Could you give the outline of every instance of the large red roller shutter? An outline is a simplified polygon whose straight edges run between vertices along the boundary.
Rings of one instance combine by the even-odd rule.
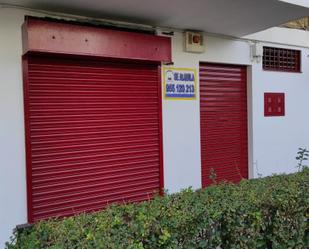
[[[25,60],[25,95],[27,147],[28,190],[29,220],[31,222],[52,217],[61,217],[83,212],[98,210],[113,202],[126,202],[147,200],[160,191],[162,183],[161,108],[158,66],[154,64],[146,64],[115,62],[108,62],[86,59],[75,59],[55,58],[32,55]]]
[[[224,181],[237,182],[244,178],[248,178],[248,147],[247,124],[247,81],[246,66],[223,65],[219,64],[202,63],[200,66],[200,104],[201,126],[201,145],[202,167],[202,183],[203,187],[207,186],[213,183],[214,175],[216,181]]]

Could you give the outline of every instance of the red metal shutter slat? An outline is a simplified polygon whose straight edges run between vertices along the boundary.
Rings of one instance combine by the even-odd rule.
[[[246,67],[244,66],[223,65],[219,64],[200,63],[200,104],[201,126],[201,148],[202,170],[202,186],[205,187],[213,183],[212,176],[214,172],[217,182],[224,181],[238,182],[243,178],[248,178],[248,165],[247,106],[247,89],[246,84],[247,80]]]
[[[113,202],[126,202],[147,200],[160,191],[161,143],[161,113],[158,70],[158,65],[131,63],[109,62],[80,59],[51,58],[40,56],[29,56],[28,61],[28,70],[26,88],[27,107],[30,147],[28,151],[28,164],[31,174],[30,185],[31,213],[29,218],[30,222],[51,217],[62,217],[86,211],[96,211]]]

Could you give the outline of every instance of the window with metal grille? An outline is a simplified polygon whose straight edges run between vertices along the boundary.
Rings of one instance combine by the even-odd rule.
[[[280,71],[291,72],[300,72],[301,68],[301,62],[300,64],[301,56],[301,51],[297,50],[279,48],[269,47],[264,47],[263,50],[263,69],[266,70]]]

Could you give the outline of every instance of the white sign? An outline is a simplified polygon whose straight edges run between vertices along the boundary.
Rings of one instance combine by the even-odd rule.
[[[184,100],[189,100],[196,99],[196,71],[195,69],[185,68],[163,68],[164,82],[164,97],[165,99]]]

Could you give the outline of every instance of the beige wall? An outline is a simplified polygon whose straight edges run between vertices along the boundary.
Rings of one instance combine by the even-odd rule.
[[[309,17],[307,17],[297,20],[289,22],[281,26],[284,27],[298,29],[305,30],[309,30]]]

